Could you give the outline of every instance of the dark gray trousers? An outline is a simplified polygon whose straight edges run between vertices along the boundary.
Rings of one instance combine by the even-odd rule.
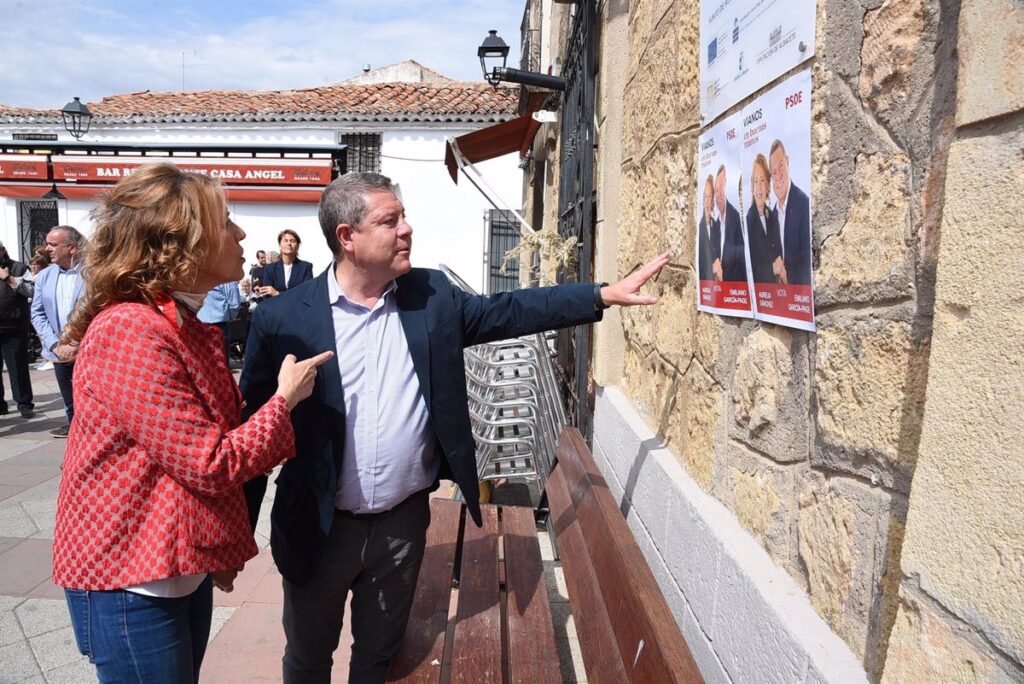
[[[284,579],[283,625],[287,641],[283,662],[283,679],[286,684],[329,683],[333,662],[332,655],[339,643],[345,603],[351,590],[351,628],[353,643],[349,669],[349,682],[358,684],[384,682],[389,665],[402,643],[413,599],[430,519],[428,491],[412,495],[390,511],[375,515],[354,517],[340,513],[336,515],[314,577],[307,585],[297,586]]]
[[[30,409],[34,408],[33,395],[29,371],[28,352],[28,335],[26,331],[19,333],[0,333],[0,404],[0,412],[6,413],[7,406],[4,396],[5,392],[2,377],[2,368],[6,365],[10,382],[12,397],[17,404],[18,409]]]
[[[54,362],[54,371],[60,393],[62,398],[67,419],[69,424],[72,420],[74,416],[73,395],[73,380],[74,362],[66,363],[58,363]]]

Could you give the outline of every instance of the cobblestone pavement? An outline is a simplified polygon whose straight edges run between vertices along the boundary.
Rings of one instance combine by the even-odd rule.
[[[12,413],[0,418],[0,684],[11,682],[95,682],[95,670],[77,650],[62,590],[51,583],[52,542],[57,489],[66,440],[51,438],[49,431],[64,424],[63,406],[52,371],[31,371],[37,416],[23,420],[11,402]],[[211,639],[202,670],[203,683],[280,682],[284,637],[280,622],[282,598],[281,580],[269,554],[269,514],[274,491],[271,483],[255,535],[261,551],[237,578],[232,594],[216,591]],[[541,544],[563,672],[576,672],[565,681],[582,681],[583,670],[559,564],[554,561],[549,542]],[[352,640],[346,624],[336,656],[332,681],[347,681],[347,656]]]

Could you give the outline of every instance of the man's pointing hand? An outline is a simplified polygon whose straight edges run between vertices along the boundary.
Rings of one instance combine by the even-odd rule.
[[[657,302],[658,297],[647,295],[642,295],[638,292],[646,282],[661,271],[664,266],[669,262],[671,255],[667,250],[655,259],[641,267],[623,279],[615,283],[601,288],[601,298],[606,306],[617,305],[621,306],[650,305]]]

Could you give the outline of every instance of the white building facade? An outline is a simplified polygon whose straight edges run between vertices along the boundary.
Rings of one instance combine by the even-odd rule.
[[[185,166],[237,162],[243,165],[266,165],[265,177],[281,176],[280,166],[300,164],[291,157],[315,160],[319,168],[315,179],[264,181],[255,184],[224,177],[232,216],[248,235],[243,243],[247,262],[253,263],[257,250],[276,250],[278,232],[289,227],[301,236],[300,258],[311,262],[317,274],[332,261],[316,217],[320,191],[343,164],[350,171],[364,170],[381,172],[396,182],[414,232],[412,264],[428,268],[446,264],[480,292],[486,290],[488,220],[494,207],[469,183],[454,184],[444,165],[446,139],[515,117],[517,102],[515,91],[494,90],[484,84],[432,80],[428,83],[376,83],[260,93],[237,91],[116,95],[88,105],[94,116],[90,130],[79,142],[92,148],[79,160],[96,166],[107,160],[115,167],[126,167],[121,158],[132,158],[141,164],[166,153]],[[58,111],[16,109],[0,106],[0,239],[14,257],[27,260],[41,233],[28,230],[34,211],[36,223],[53,221],[75,226],[88,236],[92,229],[89,213],[99,193],[117,179],[95,176],[110,170],[93,169],[76,179],[61,170],[72,153],[54,154],[42,146],[76,143],[65,129]],[[509,206],[518,206],[523,177],[515,154],[479,164],[489,184]],[[281,153],[208,153],[203,150],[217,148],[280,148]],[[137,152],[117,150],[118,144],[151,148],[142,160]],[[68,199],[49,200],[42,197],[54,187]],[[160,151],[162,146],[184,150],[194,158],[181,160],[178,152]],[[298,156],[287,151],[306,148],[321,151]],[[335,169],[328,174],[331,163],[330,147],[334,147]],[[35,149],[18,149],[21,140]]]

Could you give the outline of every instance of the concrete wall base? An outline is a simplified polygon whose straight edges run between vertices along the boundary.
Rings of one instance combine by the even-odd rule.
[[[608,386],[597,390],[594,424],[594,454],[662,590],[707,682],[868,682],[867,675],[855,655],[813,609],[805,593],[784,570],[774,564],[769,555],[722,504],[700,488],[617,388]]]

